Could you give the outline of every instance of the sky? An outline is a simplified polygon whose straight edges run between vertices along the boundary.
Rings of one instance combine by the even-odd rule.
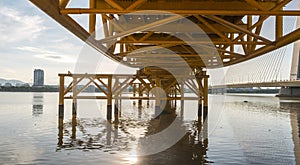
[[[69,32],[63,28],[49,17],[28,1],[20,0],[13,1],[9,0],[1,0],[0,5],[0,17],[1,23],[0,34],[0,47],[1,51],[0,55],[2,59],[0,62],[0,77],[7,79],[18,79],[22,81],[32,83],[33,77],[33,69],[38,68],[45,70],[45,84],[57,84],[58,77],[57,73],[65,72],[73,68],[78,53],[82,46],[82,42]]]
[[[90,56],[92,58],[97,55],[98,63],[93,64],[97,67],[101,66],[102,70],[99,72],[112,73],[116,70],[125,70],[117,64],[92,50],[86,50],[87,46],[79,39],[44,13],[42,11],[27,0],[0,0],[0,58],[0,78],[11,79],[17,79],[25,82],[32,83],[33,79],[33,69],[43,69],[45,72],[45,84],[58,84],[58,73],[66,73],[69,71],[74,72],[78,66],[78,59],[80,59],[88,52],[92,52]],[[79,17],[75,19],[81,21],[81,23],[86,24],[84,17]],[[87,72],[93,70],[93,66],[91,64],[90,69],[82,70]]]
[[[73,72],[76,65],[77,59],[82,50],[85,46],[84,42],[79,39],[44,13],[42,11],[27,0],[0,0],[0,58],[0,78],[9,79],[17,79],[25,82],[32,83],[33,81],[33,73],[34,69],[43,69],[45,72],[45,84],[58,84],[58,73],[66,73],[69,71]],[[109,66],[109,70],[114,70],[117,66],[117,64],[102,56],[101,57],[101,63]]]

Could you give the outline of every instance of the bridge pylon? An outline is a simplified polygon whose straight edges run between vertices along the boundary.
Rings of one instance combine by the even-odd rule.
[[[298,40],[293,43],[293,52],[291,68],[290,75],[290,81],[295,81],[300,80],[300,44],[300,40]],[[285,87],[281,87],[281,88],[278,95],[276,96],[283,97],[300,97],[300,87],[284,86]],[[298,15],[296,22],[296,28],[300,28],[300,18]]]

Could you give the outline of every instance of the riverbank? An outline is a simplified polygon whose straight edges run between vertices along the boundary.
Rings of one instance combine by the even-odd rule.
[[[13,86],[9,87],[2,87],[4,86],[0,87],[0,92],[57,92],[59,91],[59,87],[54,86],[50,86],[36,87],[17,87]]]

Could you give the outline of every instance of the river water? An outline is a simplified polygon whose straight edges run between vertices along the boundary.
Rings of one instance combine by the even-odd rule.
[[[282,100],[271,95],[209,95],[209,118],[201,124],[197,119],[197,101],[176,101],[176,108],[167,112],[163,112],[159,117],[155,117],[154,102],[143,101],[142,106],[134,105],[134,100],[122,100],[119,107],[120,117],[109,122],[105,121],[106,111],[106,101],[79,100],[76,125],[72,122],[71,101],[65,101],[65,115],[63,128],[58,129],[58,93],[15,93],[3,92],[0,96],[0,164],[109,164],[173,164],[281,164],[300,164],[300,143],[299,139],[300,121],[300,100],[288,99]],[[141,147],[147,150],[141,155]]]

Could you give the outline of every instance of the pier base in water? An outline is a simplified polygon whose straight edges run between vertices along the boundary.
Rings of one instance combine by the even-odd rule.
[[[276,96],[279,97],[300,97],[300,87],[282,87],[280,90],[278,95]]]

